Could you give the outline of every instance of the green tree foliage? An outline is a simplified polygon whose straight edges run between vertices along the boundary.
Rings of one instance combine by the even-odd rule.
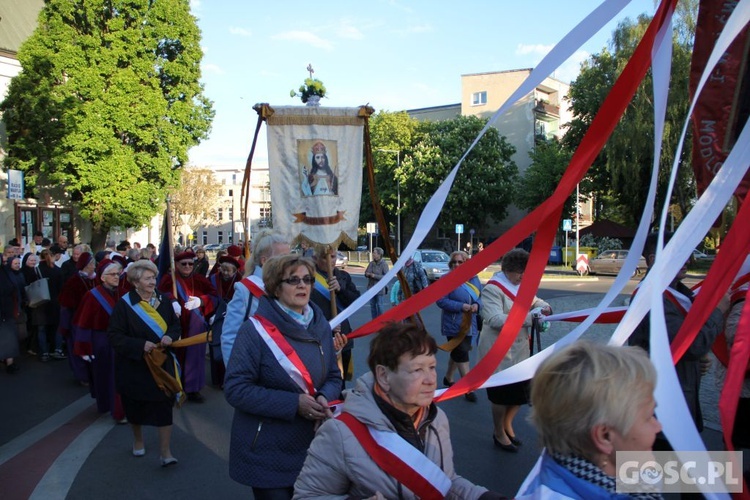
[[[167,190],[179,183],[178,169],[186,164],[188,149],[207,137],[213,115],[212,107],[199,82],[202,53],[196,20],[190,13],[188,0],[47,0],[40,14],[37,29],[18,51],[23,71],[11,81],[7,98],[1,107],[8,134],[6,166],[24,171],[33,196],[40,197],[54,186],[61,186],[82,217],[91,221],[94,229],[93,245],[99,246],[111,226],[140,226],[161,209]]]
[[[398,204],[398,186],[396,176],[396,167],[410,153],[413,139],[418,122],[409,116],[405,111],[395,112],[382,111],[373,115],[370,119],[370,132],[374,166],[375,183],[377,192],[387,222],[395,228]],[[360,219],[361,224],[368,222],[374,222],[375,218],[369,190],[369,182],[365,174],[363,185]],[[402,189],[402,201],[407,195]]]
[[[589,172],[596,201],[596,217],[606,216],[624,223],[632,224],[638,221],[645,203],[653,160],[653,79],[649,71],[615,130]],[[565,144],[571,151],[578,145],[602,102],[628,61],[647,28],[650,18],[642,14],[635,22],[629,19],[620,23],[614,32],[610,45],[584,63],[579,76],[571,85],[569,96],[574,118],[564,139]],[[682,3],[676,18],[676,29],[673,38],[673,60],[663,148],[661,152],[657,199],[657,208],[663,205],[671,165],[688,106],[688,84],[696,2],[692,1]],[[688,139],[683,150],[673,201],[687,213],[695,191],[694,179],[690,165],[690,143]]]
[[[518,181],[514,201],[519,208],[526,210],[533,210],[552,195],[567,168],[571,154],[558,140],[541,140],[536,143],[535,147],[529,154],[532,162],[523,175]],[[575,213],[575,193],[565,201],[563,212],[567,218]],[[583,181],[580,189],[587,193],[590,182]]]
[[[488,220],[499,221],[506,217],[508,207],[512,201],[512,193],[518,173],[517,167],[511,158],[516,150],[494,128],[490,128],[467,157],[459,171],[437,224],[442,230],[452,232],[456,223],[462,223],[469,227],[482,227]],[[402,209],[413,226],[427,202],[488,121],[473,116],[463,117],[453,119],[419,123],[411,151],[402,161],[396,173],[402,191]]]

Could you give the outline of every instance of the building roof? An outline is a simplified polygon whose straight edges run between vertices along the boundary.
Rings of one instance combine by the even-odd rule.
[[[607,219],[602,219],[595,222],[589,226],[580,230],[579,235],[591,234],[596,237],[606,237],[622,239],[633,239],[637,230],[627,227]]]
[[[44,5],[44,0],[4,0],[0,5],[0,51],[12,54],[16,54],[22,44],[33,32],[37,26],[38,16]]]

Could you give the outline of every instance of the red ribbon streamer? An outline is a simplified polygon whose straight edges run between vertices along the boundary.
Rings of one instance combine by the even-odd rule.
[[[730,357],[724,384],[719,401],[719,410],[725,444],[728,451],[734,451],[734,446],[732,442],[732,434],[734,427],[736,414],[744,380],[746,368],[750,359],[750,288],[745,297],[745,301],[735,335],[735,339],[731,349]],[[746,482],[743,486],[743,492],[736,497],[750,499],[750,491]],[[748,424],[743,421],[743,425]]]

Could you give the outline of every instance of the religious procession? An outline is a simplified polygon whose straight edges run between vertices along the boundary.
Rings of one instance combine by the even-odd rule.
[[[4,230],[0,266],[0,358],[4,365],[0,399],[8,409],[0,425],[0,485],[4,498],[145,498],[251,497],[260,500],[321,498],[430,499],[748,498],[750,431],[750,234],[747,230],[750,145],[747,53],[750,0],[719,5],[700,0],[690,76],[689,112],[678,119],[666,113],[677,0],[661,0],[613,84],[594,111],[548,194],[497,237],[460,242],[464,224],[456,224],[457,244],[444,237],[445,266],[434,265],[423,242],[449,210],[459,172],[470,180],[471,153],[490,129],[542,83],[597,30],[617,14],[620,1],[607,0],[570,31],[491,112],[458,161],[446,167],[404,233],[391,201],[401,210],[402,180],[385,190],[376,158],[395,151],[397,167],[428,152],[378,149],[377,113],[370,105],[339,107],[321,105],[326,92],[312,66],[298,94],[304,106],[256,103],[257,121],[242,172],[237,236],[218,249],[196,243],[186,215],[180,237],[174,204],[187,190],[172,184],[155,190],[155,171],[129,186],[124,178],[88,186],[47,166],[32,167],[18,88],[31,81],[33,64],[18,53],[23,66],[0,107],[7,130],[5,158],[13,232]],[[642,181],[645,196],[629,245],[611,279],[580,248],[576,233],[575,262],[555,268],[559,289],[547,282],[561,226],[567,241],[570,212],[579,227],[578,191],[600,154],[612,154],[606,143],[648,77],[652,132],[643,136],[656,153]],[[133,213],[131,219],[95,219],[126,208],[107,205],[103,191],[131,189],[144,206],[159,205],[158,237],[146,244],[113,236],[129,224],[104,224],[104,220],[142,221],[157,213]],[[676,228],[668,224],[683,145],[692,140],[695,200]],[[64,207],[31,212],[23,192],[33,188],[37,199],[45,182],[70,185],[71,215],[89,220],[90,230],[75,229]],[[253,230],[249,213],[259,156],[268,162],[269,226]],[[697,277],[694,250],[719,222],[726,230],[709,268]],[[181,44],[164,37],[158,68],[162,85],[179,78],[169,70]],[[361,246],[364,210],[374,221],[364,261],[341,263],[341,253]],[[138,157],[151,149],[122,130],[117,145],[89,142],[89,150],[136,146]],[[66,19],[50,0],[40,11],[41,20]],[[152,169],[176,176],[178,152]],[[665,127],[683,131],[675,143],[661,143]],[[659,164],[661,148],[671,148],[674,165]],[[77,163],[59,149],[48,149],[69,166]],[[587,287],[585,300],[571,300],[576,286]],[[716,398],[705,399],[710,376]],[[191,130],[196,142],[209,131]],[[725,222],[727,205],[736,211]],[[172,94],[170,105],[185,104]]]

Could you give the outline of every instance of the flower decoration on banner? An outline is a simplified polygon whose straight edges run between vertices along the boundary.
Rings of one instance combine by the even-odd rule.
[[[319,105],[319,100],[325,96],[327,91],[322,81],[313,77],[314,70],[311,64],[309,64],[306,69],[311,75],[303,81],[305,82],[299,87],[298,91],[292,90],[290,92],[290,97],[300,97],[303,103],[310,105],[313,103],[313,105]]]

